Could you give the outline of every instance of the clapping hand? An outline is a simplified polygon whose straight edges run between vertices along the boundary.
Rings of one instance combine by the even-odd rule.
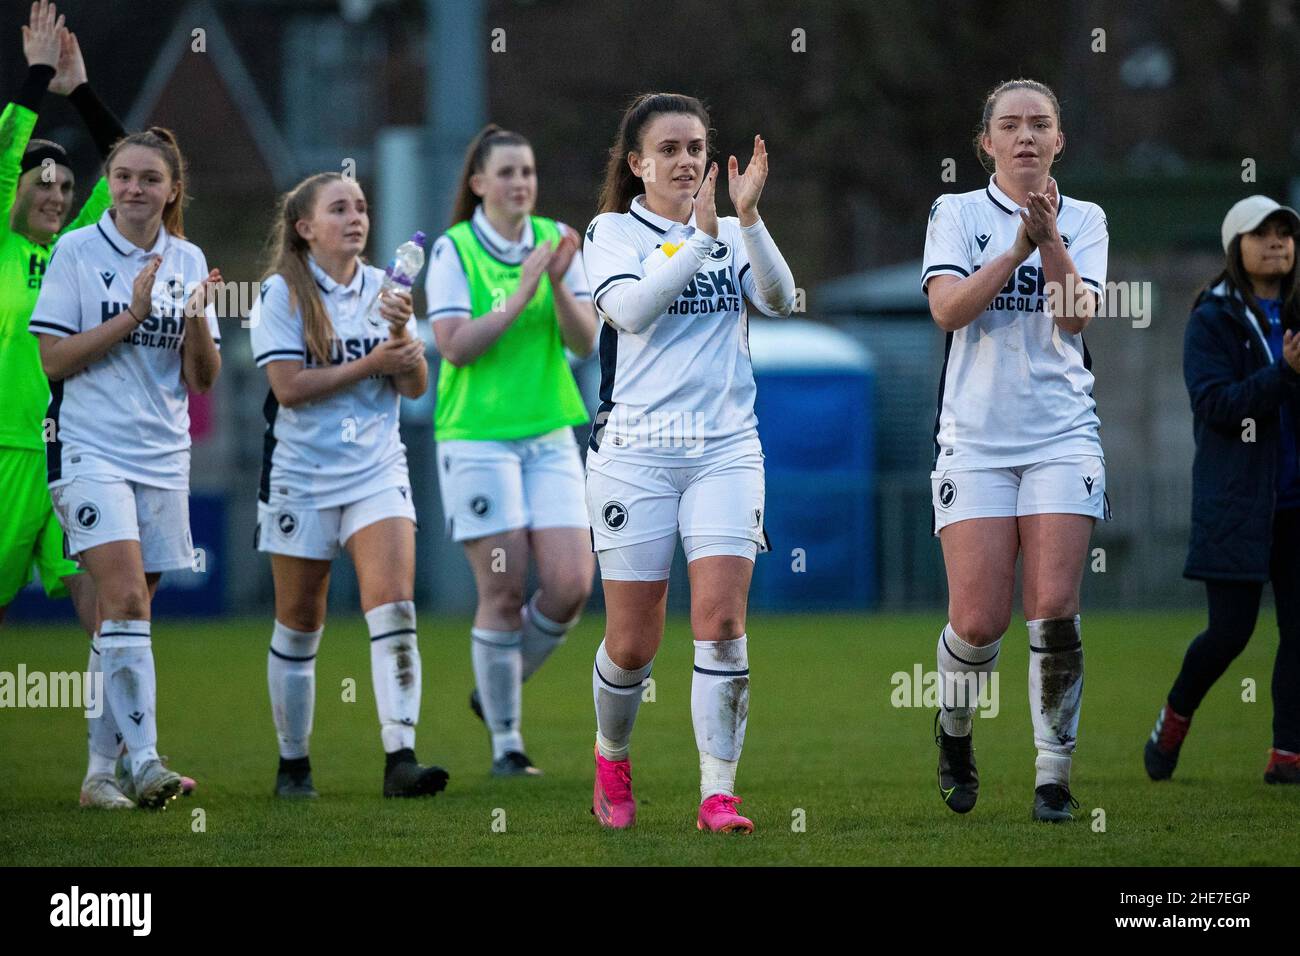
[[[730,156],[728,162],[728,190],[733,204],[743,225],[747,224],[745,220],[757,220],[757,204],[762,192],[768,173],[768,159],[765,143],[760,135],[755,135],[752,156],[743,174],[738,173],[738,161],[735,155]]]

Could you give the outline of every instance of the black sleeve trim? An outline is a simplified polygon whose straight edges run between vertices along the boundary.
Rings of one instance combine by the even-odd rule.
[[[960,266],[955,264],[934,264],[925,270],[923,277],[923,281],[932,273],[942,271],[951,271],[959,274],[963,277],[969,277],[969,272]]]
[[[56,74],[55,68],[44,64],[37,64],[29,67],[27,73],[19,90],[13,101],[16,104],[38,113],[41,101],[47,89],[49,83]]]
[[[261,365],[265,361],[274,359],[278,357],[283,357],[305,359],[305,351],[294,349],[278,349],[268,351],[260,354],[255,357],[255,364]]]
[[[127,134],[117,116],[101,101],[88,83],[83,83],[77,87],[68,95],[68,99],[81,116],[101,156],[106,157],[115,143]]]
[[[45,330],[46,329],[62,332],[68,335],[72,335],[77,334],[77,330],[69,328],[50,322],[37,320],[29,321],[29,329],[33,328]],[[34,332],[33,334],[39,334]]]
[[[633,274],[618,274],[609,277],[603,282],[599,286],[592,294],[593,300],[601,294],[614,283],[624,280],[638,281],[641,277]]]

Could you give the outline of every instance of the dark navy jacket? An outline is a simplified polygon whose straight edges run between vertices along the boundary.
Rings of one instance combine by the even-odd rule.
[[[1236,293],[1222,283],[1199,296],[1189,319],[1184,339],[1184,376],[1194,416],[1195,446],[1191,538],[1184,576],[1196,579],[1268,581],[1276,493],[1281,403],[1290,402],[1292,422],[1300,421],[1300,376],[1283,361],[1273,361],[1264,331]],[[1244,440],[1248,418],[1254,421],[1254,442]]]

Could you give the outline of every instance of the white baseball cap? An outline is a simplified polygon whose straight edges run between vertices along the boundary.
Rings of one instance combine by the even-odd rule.
[[[1226,253],[1233,238],[1241,234],[1253,231],[1268,217],[1280,211],[1289,217],[1294,232],[1300,235],[1300,215],[1292,208],[1281,205],[1269,197],[1262,195],[1253,195],[1238,202],[1230,208],[1223,221],[1221,229],[1223,249]]]

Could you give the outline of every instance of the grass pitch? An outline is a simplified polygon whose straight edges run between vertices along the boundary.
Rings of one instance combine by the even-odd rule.
[[[501,781],[490,778],[487,733],[465,704],[472,681],[466,620],[424,616],[419,627],[425,691],[416,753],[450,769],[449,790],[432,800],[394,801],[380,798],[382,764],[364,624],[358,616],[330,619],[319,659],[312,761],[320,801],[284,804],[270,797],[278,758],[264,675],[271,620],[159,621],[155,628],[161,753],[200,784],[196,794],[156,813],[80,811],[76,800],[85,765],[85,722],[76,709],[0,709],[0,864],[7,865],[953,865],[1295,865],[1300,856],[1288,834],[1300,807],[1300,790],[1262,783],[1271,717],[1269,687],[1277,636],[1267,611],[1250,646],[1214,689],[1198,714],[1173,782],[1153,785],[1143,773],[1140,750],[1188,642],[1202,625],[1199,613],[1084,614],[1086,685],[1073,788],[1082,805],[1074,824],[1052,827],[1030,822],[1034,753],[1026,696],[1027,643],[1022,622],[1013,623],[1000,660],[1000,714],[974,721],[981,786],[977,809],[962,818],[945,809],[936,791],[931,709],[893,707],[891,674],[931,668],[942,615],[752,615],[749,624],[753,700],[737,786],[757,830],[751,838],[696,833],[698,766],[689,712],[692,644],[687,621],[672,618],[655,669],[655,701],[642,704],[632,750],[639,822],[630,832],[602,832],[589,812],[592,781],[591,661],[604,621],[593,612],[525,689],[524,731],[530,757],[547,772],[542,779]],[[8,625],[0,633],[0,672],[83,670],[87,645],[70,626]],[[1242,701],[1246,678],[1255,682],[1257,701]],[[355,680],[355,702],[342,699],[348,678]]]

